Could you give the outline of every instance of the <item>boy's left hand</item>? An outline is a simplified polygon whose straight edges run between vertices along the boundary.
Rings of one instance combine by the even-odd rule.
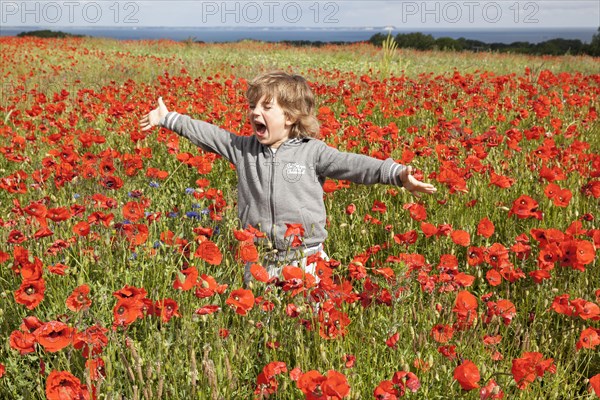
[[[431,184],[422,182],[417,179],[413,175],[413,169],[411,166],[407,166],[404,170],[400,172],[400,178],[404,188],[417,198],[421,197],[421,193],[429,194],[433,194],[438,190]]]

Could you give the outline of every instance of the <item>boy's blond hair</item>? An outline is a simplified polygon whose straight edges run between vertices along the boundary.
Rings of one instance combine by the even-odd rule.
[[[298,75],[292,75],[282,71],[271,71],[258,76],[250,82],[247,92],[247,98],[250,104],[256,104],[264,95],[267,102],[275,99],[286,115],[293,123],[290,130],[289,138],[318,137],[319,133],[319,124],[315,114],[315,99],[311,89],[306,80],[302,77]]]

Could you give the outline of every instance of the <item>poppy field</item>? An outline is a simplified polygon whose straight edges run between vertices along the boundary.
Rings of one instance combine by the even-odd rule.
[[[301,48],[265,43],[202,44],[166,41],[118,41],[92,38],[50,39],[2,37],[0,128],[0,399],[400,399],[591,399],[600,397],[600,119],[600,79],[598,59],[587,57],[537,57],[484,53],[417,52],[405,49],[386,54],[369,44]],[[328,238],[323,246],[330,259],[315,257],[317,278],[286,266],[280,279],[270,280],[259,260],[271,249],[256,246],[253,240],[263,234],[254,227],[240,227],[236,204],[236,173],[227,161],[196,147],[167,129],[141,130],[137,122],[163,98],[169,109],[211,122],[240,135],[251,135],[244,90],[255,75],[275,68],[305,75],[316,95],[322,140],[339,149],[412,165],[418,178],[436,185],[438,193],[417,198],[397,187],[325,181]],[[302,241],[302,230],[290,220],[289,240]],[[254,281],[244,288],[243,269],[251,261]]]

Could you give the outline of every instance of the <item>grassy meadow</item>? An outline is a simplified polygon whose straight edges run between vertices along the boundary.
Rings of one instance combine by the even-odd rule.
[[[257,42],[213,44],[95,39],[41,39],[1,37],[0,177],[0,398],[21,399],[301,399],[457,399],[591,399],[600,397],[600,225],[600,85],[599,60],[589,57],[541,57],[485,53],[423,52],[377,48],[366,44],[304,48]],[[418,177],[437,186],[438,193],[418,199],[398,188],[381,185],[367,186],[328,180],[325,185],[329,236],[324,246],[330,260],[318,260],[319,285],[310,277],[283,276],[277,283],[258,279],[244,289],[243,269],[246,262],[259,262],[266,249],[253,246],[253,231],[239,226],[236,204],[236,173],[228,163],[162,128],[142,133],[137,122],[162,96],[169,109],[202,119],[244,136],[253,134],[246,118],[246,81],[271,68],[305,75],[316,94],[322,139],[339,149],[414,165]]]

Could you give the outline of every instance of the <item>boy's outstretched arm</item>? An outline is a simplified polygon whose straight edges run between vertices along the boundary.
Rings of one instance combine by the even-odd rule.
[[[163,101],[161,96],[158,99],[158,107],[147,114],[141,118],[139,122],[142,130],[145,131],[159,125],[160,121],[168,114],[168,110]]]
[[[417,179],[412,175],[413,169],[410,165],[400,171],[400,179],[404,188],[410,192],[413,195],[418,198],[421,196],[421,193],[432,194],[438,190],[431,184],[422,182]]]

